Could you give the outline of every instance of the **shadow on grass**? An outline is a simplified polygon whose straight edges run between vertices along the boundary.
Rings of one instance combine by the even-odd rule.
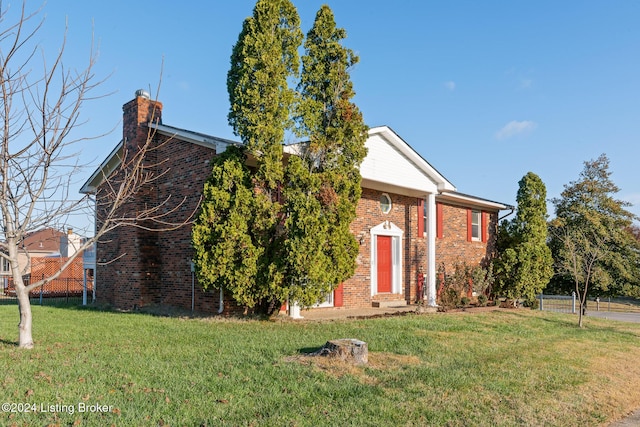
[[[307,347],[298,349],[298,354],[303,355],[309,355],[313,353],[315,353],[320,350],[324,346],[318,346],[314,347]]]
[[[10,340],[8,340],[0,338],[0,344],[8,346],[16,347],[18,346],[18,342]]]

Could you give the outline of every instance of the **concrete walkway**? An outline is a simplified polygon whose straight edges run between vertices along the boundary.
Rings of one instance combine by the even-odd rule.
[[[613,423],[609,424],[609,427],[636,427],[640,426],[640,409],[634,412],[626,417],[620,420]]]
[[[361,318],[376,317],[400,314],[412,312],[416,312],[417,306],[415,305],[401,305],[403,306],[389,307],[348,309],[326,308],[328,309],[318,308],[305,310],[301,310],[301,315],[304,320],[333,320],[353,318]]]

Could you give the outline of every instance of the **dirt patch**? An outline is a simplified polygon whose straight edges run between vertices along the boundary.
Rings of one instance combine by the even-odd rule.
[[[354,315],[350,316],[346,316],[346,319],[355,319],[359,320],[366,319],[382,318],[393,317],[404,316],[413,314],[417,313],[414,311],[396,311],[392,312],[388,312],[377,314]]]

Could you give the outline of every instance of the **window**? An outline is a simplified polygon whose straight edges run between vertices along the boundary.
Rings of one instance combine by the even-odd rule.
[[[488,241],[488,229],[489,213],[475,210],[467,209],[467,241],[481,241],[485,243]]]
[[[5,274],[10,273],[10,264],[9,260],[5,259],[6,258],[1,258],[0,261],[0,273]]]
[[[480,236],[481,229],[481,212],[473,210],[471,214],[471,240],[476,241],[481,241],[481,234]]]
[[[380,208],[383,214],[387,214],[391,211],[392,203],[390,198],[388,194],[384,193],[380,196]]]
[[[418,237],[422,237],[426,235],[427,227],[427,205],[425,199],[417,199],[417,233]]]
[[[426,235],[426,230],[428,229],[427,220],[427,204],[423,199],[423,212],[422,225],[423,231]]]

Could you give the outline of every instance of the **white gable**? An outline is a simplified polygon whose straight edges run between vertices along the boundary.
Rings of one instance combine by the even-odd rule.
[[[436,193],[443,190],[455,191],[455,187],[430,165],[405,142],[394,133],[390,128],[384,126],[371,129],[366,144],[368,151],[367,155],[361,165],[360,170],[363,180],[363,186],[384,191],[391,191],[402,194],[421,196],[427,193]]]

